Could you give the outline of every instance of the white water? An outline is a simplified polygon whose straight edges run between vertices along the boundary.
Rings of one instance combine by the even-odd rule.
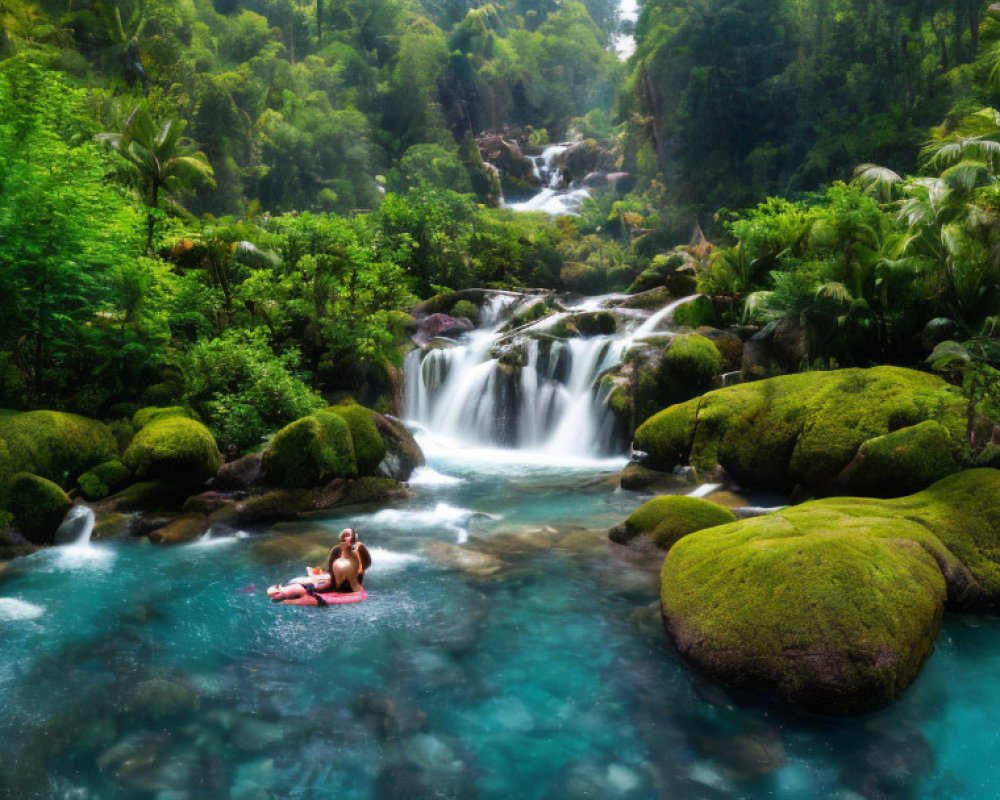
[[[55,540],[57,544],[67,544],[82,547],[89,545],[95,522],[95,515],[91,508],[82,504],[77,504],[70,508],[56,531]]]
[[[669,324],[676,309],[693,298],[677,300],[639,323],[633,312],[618,312],[620,333],[561,339],[547,333],[558,323],[575,313],[607,309],[620,295],[586,298],[577,305],[506,334],[502,330],[505,318],[538,302],[538,297],[522,296],[512,303],[510,295],[496,295],[488,300],[481,316],[487,323],[449,347],[410,352],[405,363],[406,417],[420,429],[421,446],[447,457],[457,450],[504,448],[517,453],[520,464],[536,455],[548,461],[584,461],[623,453],[628,445],[618,435],[616,420],[607,408],[599,377],[620,363],[626,352],[640,341]],[[437,476],[418,474],[415,481],[441,481]]]
[[[8,622],[32,620],[42,616],[46,610],[43,607],[17,598],[0,598],[0,621]]]
[[[541,212],[556,216],[576,215],[590,195],[586,188],[571,188],[563,190],[564,179],[559,163],[560,158],[571,147],[573,143],[560,143],[547,146],[540,155],[528,156],[532,162],[534,175],[539,181],[542,187],[538,193],[527,200],[513,203],[504,202],[503,207],[520,212]]]

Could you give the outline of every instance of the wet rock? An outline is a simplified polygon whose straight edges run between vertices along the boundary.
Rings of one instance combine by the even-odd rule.
[[[199,513],[189,513],[181,516],[168,524],[149,533],[148,538],[153,544],[169,545],[180,544],[194,541],[206,533],[211,523],[206,515]]]
[[[728,372],[741,370],[743,357],[743,342],[738,335],[732,332],[709,327],[699,327],[695,332],[713,342],[724,360],[723,370]]]
[[[640,464],[631,463],[626,466],[621,475],[620,482],[621,488],[632,491],[661,494],[672,493],[685,493],[693,488],[696,482],[693,473],[684,473],[662,472],[646,468]]]
[[[612,301],[611,305],[622,308],[652,311],[659,310],[675,300],[666,287],[656,287],[651,289],[637,293],[623,300],[617,301]]]
[[[421,319],[418,323],[418,331],[411,337],[413,342],[419,346],[423,346],[431,340],[437,337],[455,337],[474,329],[473,325],[468,319],[462,318],[457,319],[446,314],[436,313]]]
[[[503,568],[503,562],[494,556],[465,547],[445,542],[431,542],[424,547],[428,555],[439,564],[447,568],[461,571],[466,574],[478,577],[488,577],[496,574]]]
[[[129,537],[132,533],[134,516],[118,512],[102,515],[96,523],[91,535],[91,540],[102,540]]]
[[[234,507],[237,501],[234,496],[215,491],[210,491],[189,497],[182,507],[182,512],[186,514],[198,514],[209,515],[218,510]]]
[[[519,369],[524,367],[527,363],[527,357],[523,346],[511,343],[503,343],[492,348],[490,354],[493,359],[499,361],[503,365]]]
[[[704,497],[704,499],[732,510],[745,508],[749,506],[749,501],[742,495],[728,491],[716,491]]]
[[[403,752],[409,761],[422,768],[432,772],[442,772],[457,771],[464,766],[463,761],[458,758],[452,748],[435,735],[423,733],[408,739],[403,746]]]
[[[247,715],[241,715],[232,728],[231,739],[233,746],[238,750],[254,752],[263,751],[284,740],[289,733],[281,724],[269,722]]]
[[[424,454],[413,437],[400,420],[386,415],[376,414],[374,418],[376,427],[385,445],[386,455],[379,467],[379,475],[399,481],[407,481],[415,469],[425,464]]]
[[[419,731],[426,723],[426,715],[423,711],[409,707],[405,702],[401,704],[386,695],[373,692],[360,694],[353,702],[351,708],[353,714],[359,719],[369,722],[373,727],[378,738],[382,741],[397,739],[401,734]]]
[[[162,722],[186,716],[196,711],[200,704],[199,696],[192,688],[177,682],[162,678],[151,678],[135,684],[125,695],[122,710],[130,715],[135,716],[154,722]]]
[[[761,724],[752,729],[734,736],[702,737],[697,742],[700,750],[724,766],[729,777],[738,780],[746,780],[770,774],[779,769],[785,762],[785,750],[779,733],[771,727]]]
[[[216,489],[224,491],[251,489],[260,480],[262,452],[254,452],[222,465],[216,473],[213,484]]]
[[[518,189],[537,188],[539,184],[532,161],[522,151],[517,141],[499,134],[487,134],[479,137],[477,141],[483,161],[493,165],[499,172],[504,188]]]
[[[581,553],[602,549],[606,546],[606,535],[604,531],[588,529],[583,529],[570,532],[560,537],[557,541],[557,548],[562,551]]]

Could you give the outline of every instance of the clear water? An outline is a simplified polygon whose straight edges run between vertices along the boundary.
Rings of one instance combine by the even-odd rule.
[[[15,798],[392,798],[441,797],[479,798],[994,797],[999,794],[1000,624],[994,619],[950,618],[921,677],[896,707],[860,720],[826,721],[798,718],[745,698],[736,699],[695,677],[678,659],[661,628],[656,605],[656,565],[611,551],[598,530],[622,519],[642,498],[614,490],[614,462],[520,460],[514,455],[431,447],[431,464],[417,477],[414,499],[402,507],[277,527],[268,533],[203,541],[167,550],[134,542],[59,547],[16,562],[0,581],[0,796]],[[361,605],[324,609],[274,606],[262,595],[266,585],[302,572],[350,520],[375,552],[366,584],[372,598]],[[475,574],[448,567],[447,547],[465,539],[482,554]]]

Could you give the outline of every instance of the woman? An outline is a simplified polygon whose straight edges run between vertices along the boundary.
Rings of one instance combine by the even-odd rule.
[[[345,528],[340,535],[340,543],[330,550],[327,562],[327,572],[330,576],[330,586],[324,591],[345,592],[357,592],[361,590],[364,574],[371,564],[371,556],[366,546],[358,540],[357,533],[351,528]]]

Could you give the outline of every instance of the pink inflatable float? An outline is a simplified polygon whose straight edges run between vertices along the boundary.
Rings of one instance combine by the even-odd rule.
[[[285,585],[276,585],[268,588],[267,595],[273,602],[290,605],[315,606],[358,603],[369,597],[363,588],[357,592],[348,593],[310,590],[305,587],[326,586],[330,583],[329,573],[311,567],[307,567],[308,574],[294,579]]]

